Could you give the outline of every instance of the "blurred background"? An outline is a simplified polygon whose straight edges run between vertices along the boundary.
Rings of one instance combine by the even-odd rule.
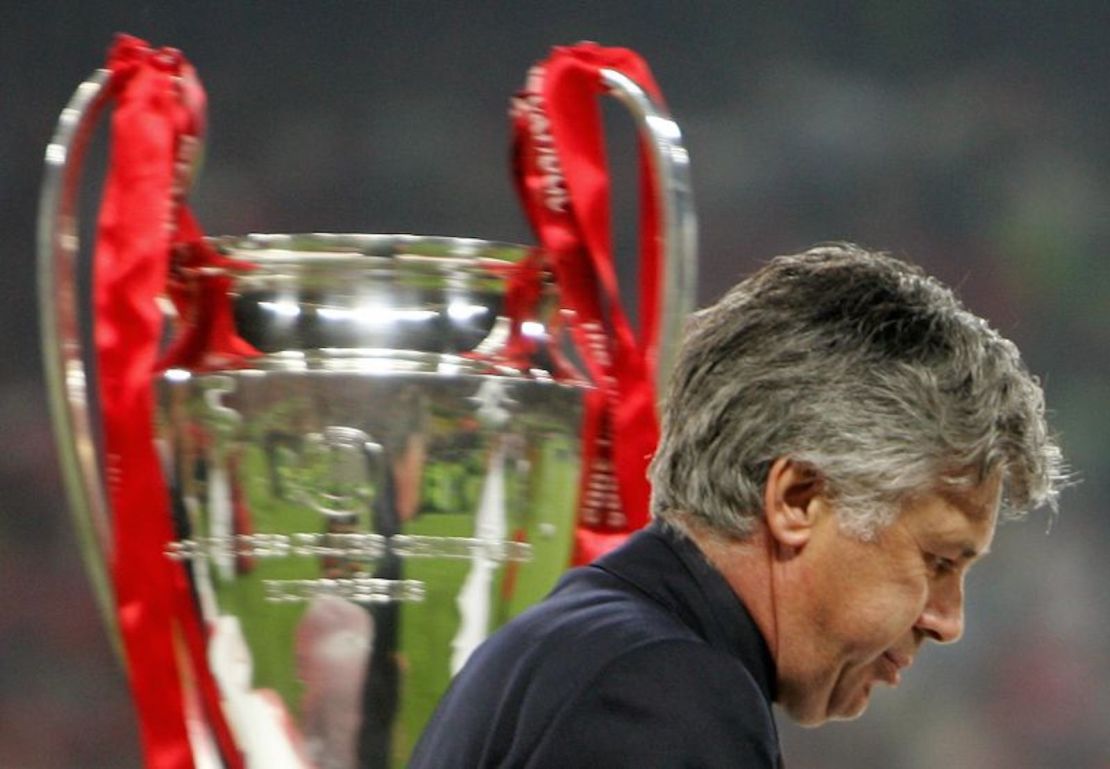
[[[1107,769],[1110,765],[1110,523],[1105,508],[1110,482],[1103,457],[1110,444],[1110,198],[1110,5],[1092,0],[965,3],[959,0],[763,3],[583,2],[150,2],[41,0],[24,8],[6,1],[0,26],[0,228],[6,277],[0,285],[3,360],[0,387],[0,769],[127,769],[140,766],[135,725],[123,677],[103,632],[65,508],[46,411],[37,338],[33,237],[42,155],[58,115],[77,83],[100,64],[116,30],[182,49],[196,66],[209,92],[209,146],[193,205],[208,233],[338,231],[446,234],[531,242],[508,180],[506,104],[530,64],[554,45],[586,39],[634,48],[649,61],[690,148],[700,227],[700,305],[771,257],[827,240],[850,240],[910,257],[956,288],[967,304],[1015,341],[1044,381],[1055,427],[1082,484],[1066,492],[1057,521],[1042,513],[1001,528],[992,556],[971,575],[968,632],[960,645],[926,653],[898,692],[881,691],[863,720],[806,732],[781,724],[790,769],[961,767],[1021,769]]]

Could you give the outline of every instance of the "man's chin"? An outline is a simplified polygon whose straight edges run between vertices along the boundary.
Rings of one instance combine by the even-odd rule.
[[[870,702],[871,686],[867,685],[840,701],[830,703],[827,720],[846,721],[857,719],[865,712]]]
[[[788,712],[792,719],[801,726],[805,728],[814,728],[832,721],[848,721],[856,719],[863,715],[869,705],[870,697],[870,685],[845,696],[837,696],[837,692],[823,707],[815,706],[798,713]]]
[[[803,709],[784,708],[788,716],[798,725],[804,728],[816,728],[833,721],[846,721],[853,720],[861,716],[866,709],[868,703],[865,697],[862,701],[852,707],[814,707]]]
[[[831,721],[845,721],[857,719],[865,712],[870,701],[871,685],[867,684],[848,692],[835,689],[827,694],[827,699],[822,697],[810,697],[793,702],[781,700],[779,704],[793,721],[804,728],[812,728],[820,726]]]
[[[830,713],[827,721],[851,721],[859,718],[867,711],[868,702],[865,701],[853,710]]]

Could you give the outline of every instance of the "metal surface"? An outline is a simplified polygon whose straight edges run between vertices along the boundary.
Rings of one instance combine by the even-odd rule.
[[[664,273],[661,283],[660,316],[656,377],[657,398],[661,399],[666,392],[668,380],[681,339],[684,319],[695,309],[697,277],[697,229],[689,167],[689,157],[683,145],[680,128],[670,117],[663,105],[657,103],[637,84],[627,76],[614,70],[603,69],[602,79],[614,97],[627,107],[634,118],[651,160],[657,199],[657,210],[661,213]]]
[[[53,139],[47,148],[37,227],[37,268],[42,346],[48,399],[69,508],[72,513],[96,596],[117,648],[119,641],[114,596],[110,586],[107,567],[113,549],[110,523],[90,416],[86,366],[80,326],[81,302],[78,292],[78,248],[77,209],[85,148],[104,105],[111,73],[100,69],[80,85],[60,117]]]
[[[586,383],[553,363],[559,338],[555,289],[546,277],[510,318],[507,292],[520,285],[530,251],[520,247],[458,239],[393,236],[253,236],[214,241],[227,255],[250,266],[230,273],[236,331],[264,353],[239,369],[214,372],[169,370],[160,387],[162,437],[173,466],[171,480],[181,535],[167,553],[189,568],[205,624],[214,629],[208,654],[231,721],[250,767],[402,767],[419,732],[454,672],[489,632],[544,596],[567,565],[573,539],[579,467],[579,433]],[[524,353],[508,355],[505,347],[514,324],[530,341]]]

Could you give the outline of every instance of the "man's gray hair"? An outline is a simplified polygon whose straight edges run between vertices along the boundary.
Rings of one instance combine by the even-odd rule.
[[[841,528],[865,539],[895,518],[902,500],[923,491],[976,486],[998,470],[1002,473],[1005,510],[1013,515],[1046,503],[1054,507],[1064,472],[1060,451],[1046,429],[1042,387],[1026,369],[1015,345],[965,309],[948,288],[910,264],[844,243],[777,258],[727,293],[718,303],[692,316],[664,406],[661,443],[651,465],[653,515],[670,521],[688,516],[722,534],[743,537],[751,533],[763,510],[763,489],[773,460],[787,456],[818,471],[838,509]]]

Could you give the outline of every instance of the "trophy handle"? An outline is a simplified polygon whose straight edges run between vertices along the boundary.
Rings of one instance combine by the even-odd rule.
[[[664,396],[682,334],[684,320],[693,311],[696,299],[697,231],[689,169],[689,156],[683,145],[680,129],[663,106],[655,101],[631,78],[613,69],[603,69],[601,73],[603,83],[614,97],[624,105],[632,115],[648,154],[656,182],[654,186],[657,208],[662,214],[662,228],[664,272],[660,287],[661,319],[657,351],[656,390],[658,400]]]
[[[118,652],[120,640],[114,595],[110,585],[108,568],[113,552],[111,526],[90,413],[87,381],[91,373],[85,362],[81,330],[82,303],[78,294],[78,199],[84,156],[90,135],[111,94],[112,72],[100,68],[79,86],[59,118],[52,141],[46,149],[44,176],[37,221],[37,271],[41,338],[48,400],[68,504],[76,520],[79,542],[94,588],[94,592]]]

